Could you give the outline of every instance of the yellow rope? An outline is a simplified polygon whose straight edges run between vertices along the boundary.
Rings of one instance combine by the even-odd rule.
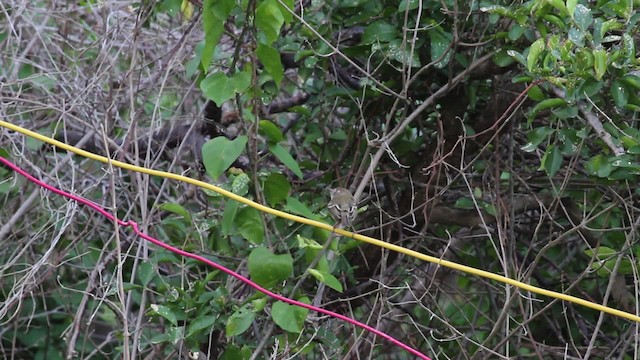
[[[0,120],[0,126],[7,128],[74,153],[78,155],[125,169],[184,182],[213,191],[264,212],[277,216],[338,233],[338,234],[422,260],[463,272],[505,283],[521,289],[542,295],[577,304],[593,309],[634,321],[640,322],[640,317],[636,315],[572,296],[540,288],[497,274],[423,254],[419,252],[363,235],[357,234],[341,229],[335,228],[331,225],[291,214],[268,207],[232,193],[216,186],[184,176],[172,173],[145,168],[114,160],[86,151],[7,122]]]

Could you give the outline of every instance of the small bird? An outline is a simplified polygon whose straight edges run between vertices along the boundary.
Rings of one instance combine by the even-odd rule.
[[[349,190],[345,188],[339,187],[334,189],[330,189],[330,194],[331,198],[328,204],[328,209],[332,217],[341,224],[346,227],[350,227],[357,214],[357,205],[353,196]]]

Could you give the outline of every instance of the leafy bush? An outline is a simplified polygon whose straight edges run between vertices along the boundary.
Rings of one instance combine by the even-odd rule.
[[[638,123],[640,77],[636,1],[531,0],[526,2],[486,1],[416,1],[167,0],[117,3],[85,1],[63,7],[54,2],[4,3],[1,23],[0,118],[98,153],[135,164],[190,175],[266,205],[315,220],[334,223],[327,210],[328,188],[349,187],[360,204],[354,230],[388,242],[635,313],[638,244],[636,240],[640,138]],[[634,327],[627,321],[570,303],[563,303],[502,284],[447,269],[262,212],[212,192],[181,183],[104,166],[4,130],[0,139],[0,154],[60,188],[79,193],[126,219],[135,219],[146,233],[244,274],[269,290],[354,317],[394,336],[434,358],[540,357],[635,357]],[[364,357],[398,359],[410,356],[381,340],[335,320],[272,300],[222,272],[149,245],[84,208],[41,190],[0,166],[0,189],[4,211],[0,212],[1,352],[14,358],[207,358],[211,359]]]

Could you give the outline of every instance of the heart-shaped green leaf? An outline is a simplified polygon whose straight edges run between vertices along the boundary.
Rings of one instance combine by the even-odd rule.
[[[226,336],[230,337],[239,335],[243,333],[249,328],[255,317],[255,313],[250,309],[248,305],[246,305],[241,308],[235,311],[229,318],[226,325]]]
[[[270,288],[283,281],[291,276],[293,269],[293,257],[289,254],[278,255],[271,253],[266,247],[258,247],[253,250],[249,256],[248,261],[248,267],[252,280],[264,287]]]
[[[274,303],[272,309],[272,317],[275,323],[285,331],[296,333],[300,333],[309,309],[291,305],[279,301]]]
[[[215,102],[219,107],[226,101],[232,98],[237,93],[242,93],[248,88],[251,83],[251,73],[243,71],[235,73],[233,76],[229,77],[223,73],[219,72],[209,75],[200,83],[200,87],[206,97]]]
[[[203,145],[202,150],[203,163],[208,174],[216,180],[222,174],[233,164],[244,150],[248,139],[246,136],[240,136],[231,141],[224,137],[217,137],[208,141]]]

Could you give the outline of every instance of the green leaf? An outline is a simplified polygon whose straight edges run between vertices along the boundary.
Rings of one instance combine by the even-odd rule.
[[[234,200],[230,199],[226,201],[223,213],[221,228],[222,234],[226,236],[231,235],[233,229],[235,224],[235,218],[238,210],[240,206],[240,203]]]
[[[566,25],[563,20],[559,17],[553,14],[545,14],[542,18],[546,21],[560,29],[565,29]]]
[[[140,265],[138,269],[138,274],[141,284],[146,287],[155,276],[156,275],[156,271],[152,262],[148,261],[143,261]]]
[[[551,99],[546,99],[537,103],[531,110],[531,114],[530,112],[529,119],[530,119],[534,118],[540,111],[548,109],[566,105],[566,101],[564,99],[558,98],[549,98]]]
[[[466,209],[472,209],[476,207],[475,202],[470,198],[466,197],[462,197],[458,199],[457,199],[454,205],[455,208]]]
[[[186,337],[189,338],[202,331],[203,330],[212,328],[218,316],[207,315],[209,316],[199,316],[194,320],[189,322],[187,328]]]
[[[549,25],[544,21],[536,21],[535,26],[538,31],[540,35],[539,38],[541,38],[546,39],[550,30],[549,29]],[[544,20],[544,18],[549,16],[549,14],[545,14],[543,17]]]
[[[527,58],[527,69],[531,72],[537,63],[540,56],[545,48],[545,42],[544,38],[538,38],[535,42],[531,44]]]
[[[603,178],[607,178],[615,169],[607,159],[602,155],[597,155],[589,160],[585,165],[585,170],[589,173],[597,176]]]
[[[624,52],[627,60],[631,62],[635,61],[636,57],[636,51],[635,42],[632,36],[627,33],[625,33],[621,36],[623,37]],[[635,14],[639,16],[640,16],[640,13]]]
[[[574,13],[576,9],[577,4],[577,0],[567,0],[566,2],[566,6],[569,17],[570,16],[573,18]]]
[[[548,51],[544,56],[542,66],[545,71],[553,71],[556,69],[557,65],[557,59],[555,59]]]
[[[276,324],[281,328],[286,331],[294,333],[300,333],[306,317],[309,310],[307,309],[292,305],[279,301],[273,303],[271,316]]]
[[[334,276],[328,272],[318,270],[314,269],[308,269],[307,271],[319,281],[325,284],[336,291],[342,293],[343,289],[342,285],[338,279]]]
[[[248,268],[252,280],[264,287],[271,288],[285,280],[291,276],[293,269],[293,259],[290,254],[274,255],[266,247],[257,247],[250,253],[248,260]]]
[[[557,35],[553,35],[548,38],[547,43],[550,53],[554,58],[558,60],[562,60],[562,47],[560,41],[560,37]]]
[[[0,148],[0,156],[4,157],[6,159],[10,159],[11,157],[10,153],[5,149],[4,148]]]
[[[439,62],[435,64],[435,67],[440,68],[447,66],[450,60],[452,52],[451,51],[450,45],[453,39],[453,35],[438,28],[434,28],[428,32],[431,40],[430,49],[431,56],[431,60],[434,61],[442,58]]]
[[[185,74],[188,78],[192,78],[200,68],[202,64],[202,57],[204,46],[204,40],[195,46],[193,57],[185,63],[184,67],[185,69]],[[214,51],[215,53],[215,48]]]
[[[270,46],[258,43],[256,53],[260,61],[264,66],[264,70],[271,75],[277,87],[279,87],[282,80],[284,76],[284,70],[283,66],[281,62],[280,53],[274,48]]]
[[[402,0],[398,6],[398,12],[404,12],[408,10],[413,10],[417,9],[420,5],[420,1],[418,0]]]
[[[288,180],[284,175],[277,173],[271,173],[265,180],[263,184],[263,190],[265,198],[268,204],[273,207],[285,200],[289,193],[291,186]]]
[[[480,12],[485,12],[490,14],[494,14],[498,15],[502,17],[509,17],[513,16],[513,12],[508,8],[503,6],[497,5],[491,5],[489,6],[484,6],[480,8]]]
[[[303,179],[303,175],[301,170],[299,166],[287,150],[278,144],[274,144],[269,146],[269,150],[288,168],[296,175],[301,179]]]
[[[578,136],[576,130],[571,128],[563,128],[559,130],[558,138],[562,143],[562,151],[563,155],[572,156],[574,155],[576,151],[581,145],[582,140]]]
[[[253,311],[258,312],[259,312],[263,310],[267,304],[269,298],[265,295],[263,296],[251,301],[251,304],[255,310]]]
[[[577,71],[589,71],[589,68],[594,66],[594,56],[593,52],[586,48],[576,49],[573,61],[576,65]]]
[[[229,140],[225,137],[221,136],[210,140],[203,145],[202,149],[203,163],[208,174],[215,180],[227,170],[237,159],[244,150],[248,140],[247,136],[239,136],[232,141]]]
[[[585,32],[576,28],[571,28],[568,33],[568,37],[571,42],[577,46],[581,48],[584,47],[584,42]]]
[[[627,105],[629,98],[630,92],[625,83],[617,79],[611,82],[610,93],[617,106],[621,108]]]
[[[276,40],[279,35],[281,27],[284,23],[284,17],[277,0],[265,0],[256,8],[255,22],[258,32],[258,38],[259,42],[265,45],[271,45]]]
[[[514,50],[507,50],[507,54],[513,58],[513,59],[526,66],[527,63],[523,55],[520,53]]]
[[[624,84],[636,90],[640,90],[640,77],[636,75],[628,74],[619,79],[624,83]]]
[[[609,259],[591,263],[591,268],[597,271],[597,275],[601,277],[609,277],[615,266],[617,259]],[[620,264],[620,265],[617,271],[620,275],[629,274],[633,273],[633,269],[636,267],[627,259],[623,259]]]
[[[29,346],[43,346],[47,338],[47,330],[43,327],[41,328],[34,328],[30,329],[21,334],[20,339],[20,343]]]
[[[596,96],[601,90],[605,82],[596,80],[594,77],[588,77],[578,88],[576,92],[579,98],[583,98],[584,95],[591,97]]]
[[[150,343],[155,344],[165,343],[176,344],[180,341],[184,339],[184,327],[169,327],[166,331],[167,332],[157,335],[150,339]]]
[[[594,63],[595,77],[598,80],[602,79],[602,78],[605,73],[607,69],[607,51],[603,49],[599,49],[597,50],[593,50]]]
[[[229,360],[248,359],[248,357],[244,357],[239,347],[233,344],[227,343],[223,353],[219,359],[220,360]]]
[[[298,243],[298,247],[302,249],[304,248],[308,248],[314,250],[319,250],[323,249],[323,246],[316,241],[312,239],[307,238],[297,234],[296,237]]]
[[[329,135],[329,139],[333,140],[344,141],[348,139],[348,136],[346,132],[342,129],[334,129],[334,131]]]
[[[150,306],[151,310],[151,315],[158,315],[164,318],[169,321],[172,325],[176,326],[177,324],[177,318],[175,314],[169,307],[162,305],[155,304],[151,304]]]
[[[201,57],[201,62],[203,69],[207,70],[211,61],[216,47],[224,30],[224,25],[235,4],[235,0],[204,0],[203,5],[203,11],[202,15],[203,19],[203,29],[205,33],[205,43]]]
[[[192,219],[190,214],[188,210],[186,209],[181,205],[177,203],[165,203],[161,205],[160,204],[159,209],[176,214],[182,217],[190,224],[192,224]]]
[[[483,205],[482,203],[482,208],[490,215],[495,217],[496,215],[497,217],[497,212],[494,205],[490,203],[484,203]]]
[[[544,169],[550,177],[553,177],[561,167],[563,160],[562,154],[559,148],[551,144],[547,149],[542,159],[541,164],[541,169]]]
[[[264,241],[264,226],[262,217],[260,211],[251,207],[244,207],[236,214],[236,227],[241,236],[253,244],[262,244]]]
[[[386,54],[389,58],[398,62],[402,64],[408,64],[412,67],[420,67],[420,61],[417,52],[411,53],[411,48],[408,44],[402,45],[402,41],[399,39],[394,39],[387,44],[386,48],[378,44],[374,44],[371,49],[375,51],[380,50],[385,50]]]
[[[525,27],[518,24],[514,24],[509,30],[508,34],[508,38],[513,41],[520,39],[520,37],[524,34],[525,28]]]
[[[598,276],[608,276],[615,266],[619,252],[612,248],[605,246],[600,246],[597,250],[597,252],[591,249],[584,250],[584,252],[587,256],[591,257],[595,256],[595,260],[591,265],[591,269],[598,271]],[[632,273],[633,269],[633,265],[626,257],[621,263],[617,271],[621,274],[625,274]]]
[[[563,15],[568,15],[567,9],[563,1],[561,0],[546,0],[547,4],[548,3],[555,8]]]
[[[492,59],[495,64],[501,67],[505,67],[511,65],[514,61],[513,57],[512,57],[504,50],[499,50],[494,54],[493,59]]]
[[[231,190],[233,193],[241,196],[245,196],[248,192],[248,189],[251,182],[249,177],[246,173],[242,172],[234,178],[232,183]]]
[[[624,155],[620,156],[614,157],[612,163],[611,161],[612,166],[622,168],[628,169],[635,170],[638,168],[638,164],[634,161],[627,155]]]
[[[330,271],[330,265],[325,254],[320,254],[321,249],[314,250],[310,247],[305,253],[305,259],[307,264],[311,264],[319,254],[320,258],[316,265],[315,268],[317,270],[328,272]],[[343,247],[339,251],[337,245],[337,241],[332,241],[330,245],[330,249],[336,251],[345,252]],[[324,241],[330,241],[327,235],[327,239]],[[343,244],[346,248],[347,244]],[[350,240],[358,242],[352,239]]]
[[[293,19],[292,11],[295,11],[295,5],[294,0],[281,0],[277,2],[279,7],[285,23],[290,23]],[[291,11],[287,10],[290,9]]]
[[[315,220],[319,220],[321,218],[312,212],[306,205],[301,202],[296,198],[291,197],[287,197],[287,202],[285,206],[285,210],[295,214],[300,215],[306,218]]]
[[[251,325],[255,318],[255,313],[250,309],[248,305],[246,305],[235,311],[228,319],[226,326],[226,336],[229,337],[240,335],[246,331]]]
[[[268,142],[274,144],[280,142],[283,138],[283,134],[279,127],[272,122],[268,120],[259,120],[259,134],[266,137]]]
[[[26,141],[26,146],[28,150],[35,151],[39,150],[42,147],[43,143],[39,140],[31,137],[27,137],[25,141]],[[49,136],[48,134],[47,134],[43,131],[39,131],[42,135]]]
[[[629,149],[629,153],[631,153],[631,148],[633,148],[639,145],[640,145],[637,138],[626,136],[622,136],[621,138],[620,136],[620,141],[623,143],[624,147]]]
[[[539,86],[534,86],[527,92],[528,97],[535,101],[541,101],[545,99],[546,97],[544,93],[542,91]]]
[[[395,26],[385,21],[377,21],[370,25],[366,28],[362,37],[362,44],[371,44],[379,42],[388,42],[394,39],[398,38],[398,32]]]
[[[235,94],[244,92],[251,85],[251,74],[248,72],[242,71],[244,72],[236,72],[233,76],[227,77],[224,73],[220,72],[215,73],[208,76],[200,83],[200,87],[206,97],[215,102],[219,107],[226,101],[232,98]]]
[[[578,28],[584,32],[586,32],[589,27],[593,22],[593,18],[590,9],[584,5],[580,4],[577,4],[573,16],[573,18]]]
[[[605,260],[614,256],[617,256],[618,252],[615,250],[609,247],[605,246],[601,246],[597,248],[597,252],[596,252],[592,249],[588,249],[584,250],[584,252],[587,256],[592,257],[595,253],[596,255],[596,259],[599,260]]]

